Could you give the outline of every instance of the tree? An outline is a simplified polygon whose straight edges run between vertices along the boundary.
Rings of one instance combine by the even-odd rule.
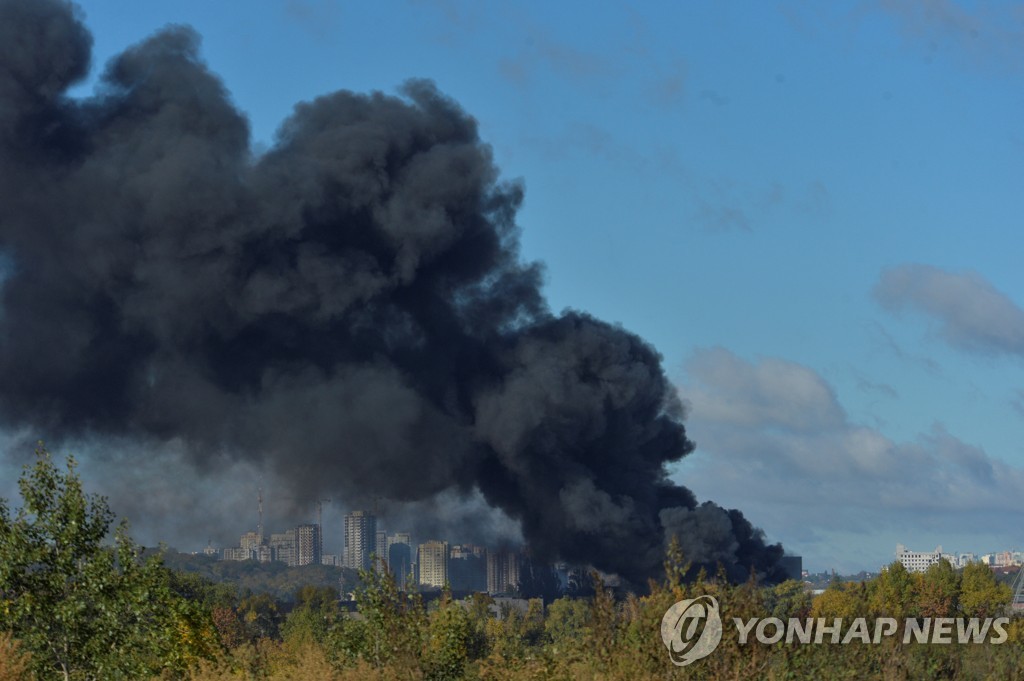
[[[961,588],[959,601],[962,612],[965,616],[982,618],[998,616],[1006,608],[1012,599],[1012,590],[1008,585],[999,583],[989,567],[979,562],[971,562],[964,567],[961,577]]]
[[[771,616],[786,620],[790,618],[802,619],[810,615],[811,605],[811,598],[804,587],[803,583],[795,580],[787,580],[765,590],[766,601],[765,606]]]
[[[360,570],[360,584],[355,591],[355,598],[361,619],[342,618],[330,632],[328,644],[334,657],[343,663],[353,663],[360,659],[372,666],[378,668],[390,665],[407,670],[418,669],[427,631],[427,615],[421,597],[415,593],[405,593],[399,590],[390,571]]]
[[[156,557],[140,563],[138,547],[131,541],[124,523],[117,527],[112,548],[103,544],[114,518],[103,497],[84,494],[74,459],[68,456],[65,473],[59,470],[42,444],[37,447],[35,465],[27,466],[18,483],[23,504],[12,518],[5,500],[0,500],[0,628],[12,632],[32,655],[33,665],[41,677],[50,678],[55,671],[65,679],[88,678],[141,678],[167,669],[183,670],[202,657],[213,657],[219,645],[208,613],[198,603],[188,601],[172,591],[170,575]]]
[[[306,585],[297,590],[295,598],[296,605],[288,615],[280,630],[284,640],[299,646],[311,643],[323,645],[340,615],[338,607],[338,593],[335,588]]]
[[[245,594],[240,600],[237,610],[238,616],[243,624],[247,637],[251,642],[261,638],[278,638],[282,617],[277,600],[267,593],[250,593]]]
[[[811,618],[841,618],[847,621],[852,618],[865,615],[865,607],[861,586],[853,582],[842,583],[835,580],[824,592],[813,598],[811,612]]]
[[[547,609],[547,617],[544,624],[545,631],[552,642],[557,646],[579,646],[585,634],[589,623],[590,609],[586,601],[567,597],[563,597],[552,602]]]
[[[895,618],[900,621],[914,614],[915,607],[916,585],[915,578],[900,561],[896,561],[886,567],[870,585],[869,606],[875,616]]]
[[[921,617],[953,617],[959,608],[958,595],[960,587],[960,577],[947,560],[940,560],[928,566],[924,573],[915,574],[916,581],[915,594],[919,613]]]
[[[427,630],[428,638],[423,660],[425,678],[431,681],[452,681],[463,678],[472,635],[472,625],[465,609],[452,601],[450,591],[446,585],[437,610],[431,613]]]

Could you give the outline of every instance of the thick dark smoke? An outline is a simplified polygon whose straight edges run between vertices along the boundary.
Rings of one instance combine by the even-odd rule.
[[[635,335],[576,311],[552,316],[540,292],[541,266],[520,260],[515,216],[524,194],[520,185],[502,181],[473,119],[426,81],[410,81],[397,97],[339,92],[297,106],[269,152],[254,158],[247,121],[198,57],[198,36],[189,28],[169,27],[109,62],[93,98],[69,100],[66,89],[88,73],[91,39],[72,6],[58,0],[0,0],[0,248],[10,263],[0,316],[0,417],[5,428],[29,428],[47,439],[97,437],[148,443],[182,440],[197,467],[229,457],[266,461],[299,487],[365,499],[424,500],[448,490],[479,493],[518,522],[534,554],[589,564],[638,582],[658,572],[667,532],[677,532],[693,557],[722,562],[742,578],[752,566],[774,577],[780,547],[768,547],[738,512],[697,504],[691,492],[667,480],[665,466],[692,451],[675,397],[653,349]]]

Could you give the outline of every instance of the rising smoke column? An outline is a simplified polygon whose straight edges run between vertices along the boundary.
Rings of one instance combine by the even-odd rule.
[[[246,119],[233,106],[222,83],[201,64],[195,32],[171,26],[109,62],[94,97],[71,101],[65,91],[88,72],[91,40],[74,7],[60,0],[0,0],[0,250],[12,264],[0,298],[0,424],[31,428],[49,439],[90,436],[133,439],[141,445],[181,438],[198,466],[227,454],[267,461],[296,483],[349,495],[415,502],[449,489],[474,490],[516,520],[535,555],[595,565],[636,582],[657,574],[667,535],[675,532],[695,560],[725,563],[734,577],[744,578],[751,566],[775,578],[781,547],[768,545],[739,512],[697,502],[691,492],[667,480],[665,467],[693,450],[681,422],[682,413],[655,351],[637,336],[580,312],[551,315],[540,291],[541,267],[520,259],[515,215],[524,195],[519,184],[502,181],[473,119],[426,81],[410,81],[398,97],[337,92],[297,106],[268,153],[253,157]]]

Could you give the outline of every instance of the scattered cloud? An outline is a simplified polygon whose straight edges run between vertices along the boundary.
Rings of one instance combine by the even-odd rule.
[[[893,399],[899,399],[899,392],[892,386],[883,382],[874,382],[862,377],[858,377],[857,382],[857,386],[859,390],[865,393],[874,394]]]
[[[877,322],[871,322],[868,327],[868,333],[872,336],[874,345],[876,350],[893,356],[906,363],[918,366],[934,376],[941,376],[943,372],[942,367],[937,361],[929,357],[909,352],[903,348],[886,328]]]
[[[817,430],[823,427],[834,427],[845,422],[846,417],[831,387],[810,369],[781,359],[767,358],[755,365],[747,362],[724,348],[717,347],[694,353],[687,365],[687,372],[697,382],[686,393],[687,399],[699,406],[704,418],[741,427],[777,426],[793,431]]]
[[[1017,3],[992,2],[960,3],[949,0],[878,0],[866,7],[892,19],[906,40],[925,47],[929,57],[942,50],[954,50],[976,62],[997,63],[1001,66],[1020,66],[1024,61],[1024,42],[1020,39],[1024,28],[1024,9]]]
[[[936,267],[920,264],[905,264],[884,269],[873,291],[874,298],[888,311],[898,313],[908,309],[924,313],[940,324],[939,335],[953,347],[970,352],[984,354],[1007,354],[1024,356],[1024,310],[979,274],[971,272],[949,272]]]
[[[1009,545],[1017,535],[1018,501],[1024,493],[1024,471],[990,456],[983,449],[960,440],[939,422],[909,442],[896,442],[874,428],[851,421],[831,385],[813,369],[780,358],[763,358],[751,362],[722,347],[695,351],[686,364],[686,380],[679,389],[689,408],[687,427],[698,448],[680,475],[698,494],[740,505],[776,539],[816,535],[824,545],[834,533],[872,534],[895,531],[904,534],[907,544],[924,528],[942,524],[951,532],[969,533],[982,518],[992,541]],[[866,555],[860,565],[886,559],[881,551],[876,559]]]
[[[755,215],[765,219],[781,214],[805,220],[821,221],[827,218],[831,210],[830,194],[825,184],[816,178],[794,188],[776,180],[762,186],[741,185],[737,180],[724,176],[705,179],[693,185],[695,209],[692,218],[705,229],[716,232],[739,231],[751,232],[756,225],[750,216]]]
[[[571,82],[580,82],[607,77],[612,71],[612,65],[600,55],[580,49],[554,38],[540,26],[534,24],[523,28],[524,39],[523,46],[516,55],[501,59],[498,66],[500,74],[514,85],[523,86],[530,80],[538,69],[553,73]]]
[[[1024,390],[1018,390],[1013,398],[1011,398],[1010,403],[1011,407],[1024,419]]]
[[[685,100],[688,77],[688,68],[685,61],[678,59],[671,64],[654,82],[651,88],[651,101],[656,106],[668,109],[680,106]]]
[[[700,99],[707,101],[716,106],[720,107],[727,106],[730,102],[730,98],[719,93],[715,90],[711,89],[702,89],[699,94]]]
[[[315,38],[319,40],[326,40],[336,33],[342,14],[342,6],[340,0],[286,0],[284,7],[286,17],[304,28]]]
[[[975,2],[958,2],[954,0],[865,0],[850,7],[844,4],[815,2],[810,0],[782,0],[776,7],[793,30],[805,38],[835,40],[845,29],[851,36],[859,31],[864,23],[880,19],[893,27],[907,46],[919,52],[928,63],[940,58],[949,59],[954,65],[1003,71],[1019,69],[1024,63],[1024,8],[1019,3],[982,0]],[[877,44],[872,44],[870,49],[877,49]]]

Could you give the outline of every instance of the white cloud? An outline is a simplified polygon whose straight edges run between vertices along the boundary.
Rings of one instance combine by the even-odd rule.
[[[697,350],[686,364],[687,378],[680,391],[689,404],[688,431],[697,444],[697,452],[682,467],[681,480],[703,497],[741,508],[755,524],[762,525],[772,540],[797,541],[795,549],[816,556],[830,551],[838,534],[859,534],[872,553],[861,557],[859,567],[873,567],[891,559],[888,539],[872,543],[872,535],[890,537],[895,533],[911,546],[916,537],[941,525],[953,537],[971,535],[976,542],[993,541],[994,546],[962,546],[963,550],[1006,548],[1019,539],[1019,501],[1024,495],[1024,472],[957,438],[939,423],[909,442],[896,442],[877,429],[851,422],[829,383],[812,369],[783,359],[766,358],[750,362],[723,348]]]
[[[1024,356],[1024,310],[979,274],[969,272],[953,273],[932,266],[920,264],[906,264],[884,270],[872,293],[883,307],[892,312],[910,309],[925,313],[939,322],[941,336],[953,346],[966,351],[991,354],[1002,353]]]
[[[699,405],[704,417],[718,422],[747,426],[772,425],[795,430],[818,430],[842,424],[846,417],[830,386],[811,370],[786,360],[768,358],[754,366],[721,347],[696,352],[687,365],[687,371],[697,381],[685,394],[686,399]]]

